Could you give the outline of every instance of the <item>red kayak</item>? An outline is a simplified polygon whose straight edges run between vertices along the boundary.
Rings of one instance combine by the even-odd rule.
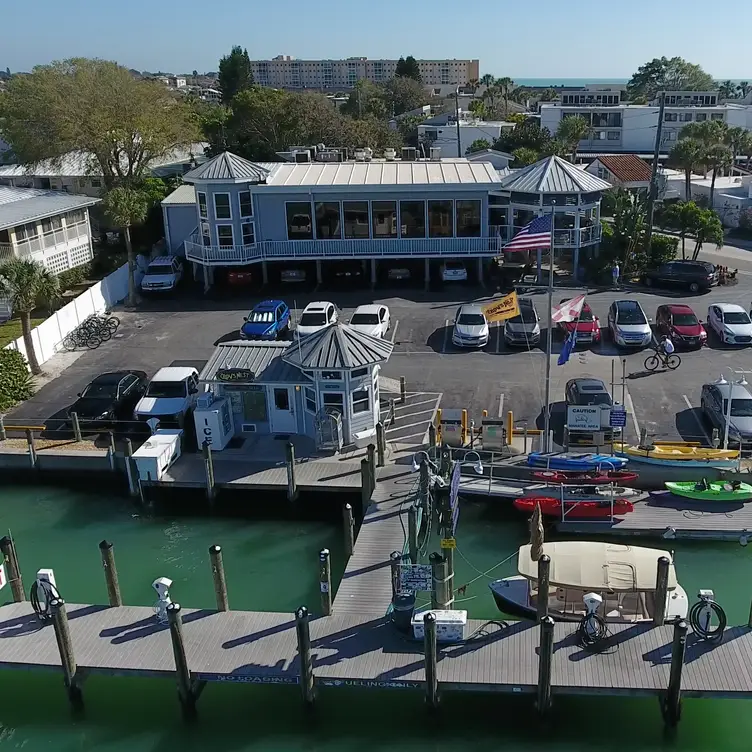
[[[549,470],[551,471],[538,471],[531,473],[535,479],[556,483],[580,485],[595,485],[615,483],[621,485],[626,485],[638,479],[638,474],[634,472],[618,470],[610,471],[595,471],[591,472],[561,471]]]
[[[606,503],[598,501],[565,501],[566,518],[610,518],[612,507],[610,500]],[[514,505],[518,510],[532,514],[535,508],[536,504],[540,504],[543,515],[561,517],[561,499],[552,497],[539,497],[533,496],[515,499]],[[613,499],[613,513],[618,516],[635,510],[633,504],[625,499]]]

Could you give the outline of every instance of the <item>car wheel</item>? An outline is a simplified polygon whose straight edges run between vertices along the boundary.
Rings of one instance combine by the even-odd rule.
[[[692,282],[689,286],[689,291],[694,294],[698,293],[700,289],[700,285],[696,282]]]

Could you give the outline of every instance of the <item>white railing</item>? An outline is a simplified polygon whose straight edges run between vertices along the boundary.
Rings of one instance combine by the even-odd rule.
[[[88,235],[88,224],[85,220],[78,223],[46,232],[41,235],[32,237],[21,241],[17,241],[15,246],[19,255],[24,255],[45,250]]]
[[[0,243],[0,263],[10,260],[14,258],[14,253],[12,244],[8,243]]]

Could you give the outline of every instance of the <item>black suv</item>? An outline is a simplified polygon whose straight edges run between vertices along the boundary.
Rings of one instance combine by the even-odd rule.
[[[644,278],[644,282],[647,286],[658,285],[674,285],[684,287],[693,293],[708,291],[712,286],[718,283],[718,273],[714,265],[703,261],[677,260],[663,264],[657,269],[647,272]]]

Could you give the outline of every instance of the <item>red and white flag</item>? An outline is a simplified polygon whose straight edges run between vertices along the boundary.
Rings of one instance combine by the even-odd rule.
[[[566,301],[552,308],[552,314],[551,318],[554,323],[569,322],[579,319],[581,311],[585,302],[586,294],[581,295]]]

